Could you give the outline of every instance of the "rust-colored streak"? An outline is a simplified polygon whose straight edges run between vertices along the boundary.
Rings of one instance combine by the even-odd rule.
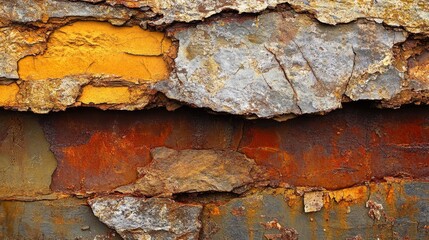
[[[317,186],[336,190],[376,178],[380,179],[387,176],[408,175],[416,177],[423,177],[429,175],[429,113],[426,107],[412,107],[396,110],[379,110],[352,105],[345,109],[333,112],[325,116],[314,116],[302,117],[282,123],[270,120],[246,120],[236,117],[211,115],[201,110],[182,109],[172,112],[158,109],[141,112],[104,112],[93,110],[72,111],[48,115],[43,122],[46,135],[58,160],[58,167],[53,177],[52,188],[57,191],[109,191],[115,187],[133,182],[137,176],[137,167],[144,167],[151,161],[149,150],[155,147],[164,146],[175,149],[226,149],[237,150],[245,154],[266,170],[269,180],[300,186]]]
[[[142,112],[105,112],[89,110],[76,112],[72,111],[50,115],[43,122],[46,135],[51,144],[51,148],[58,159],[58,167],[53,176],[52,189],[58,191],[72,192],[87,191],[107,191],[119,186],[131,183],[137,178],[137,168],[145,166],[151,161],[150,154],[150,149],[155,147],[166,146],[177,149],[205,149],[210,148],[227,149],[236,144],[233,137],[235,130],[239,128],[234,122],[236,120],[210,116],[199,111],[194,112],[182,111],[171,113],[161,110],[153,110]]]

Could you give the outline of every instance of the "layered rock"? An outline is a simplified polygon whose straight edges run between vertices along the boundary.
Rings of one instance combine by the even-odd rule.
[[[268,8],[272,8],[284,3],[288,4],[297,11],[304,12],[309,12],[315,16],[321,22],[335,25],[341,23],[347,23],[361,18],[365,18],[393,26],[402,26],[411,32],[429,32],[429,7],[425,0],[379,0],[375,1],[371,0],[357,1],[352,0],[338,1],[312,0],[307,1],[297,0],[276,0],[218,1],[214,0],[202,1],[153,0],[149,1],[145,0],[81,0],[83,1],[95,3],[105,2],[111,5],[123,5],[130,8],[150,8],[153,12],[162,16],[162,18],[154,23],[170,23],[175,21],[188,22],[202,20],[225,10],[234,10],[240,13],[255,13],[260,12]]]

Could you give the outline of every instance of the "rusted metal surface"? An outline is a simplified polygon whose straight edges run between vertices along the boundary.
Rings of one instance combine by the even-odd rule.
[[[429,175],[429,154],[429,113],[426,107],[409,107],[397,110],[380,110],[354,105],[324,116],[307,116],[281,123],[270,120],[261,120],[251,121],[229,116],[211,115],[199,110],[182,109],[174,112],[159,110],[129,113],[119,112],[105,112],[89,110],[74,112],[58,113],[47,116],[43,122],[46,136],[58,161],[58,167],[53,176],[52,188],[57,191],[75,192],[84,191],[109,191],[118,186],[128,184],[137,179],[137,167],[143,167],[151,162],[150,149],[161,146],[165,146],[174,149],[225,149],[236,150],[255,160],[257,164],[265,169],[272,184],[285,183],[300,186],[311,186],[337,189],[385,177],[402,175],[421,178]]]
[[[242,198],[238,198],[222,204],[215,203],[206,205],[203,215],[203,228],[202,239],[297,239],[292,235],[286,236],[285,231],[293,232],[300,239],[425,239],[429,238],[427,211],[429,207],[429,184],[424,182],[395,181],[378,184],[373,184],[335,191],[324,191],[323,207],[320,211],[311,213],[304,213],[303,198],[297,190],[280,188],[276,189],[269,189],[251,194]],[[369,199],[381,205],[380,219],[373,219],[370,214],[371,210],[365,206]]]

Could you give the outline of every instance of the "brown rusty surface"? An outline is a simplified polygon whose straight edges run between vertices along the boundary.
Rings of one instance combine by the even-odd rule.
[[[58,161],[58,167],[53,176],[52,188],[57,191],[77,192],[82,191],[109,191],[115,187],[133,182],[137,177],[137,167],[142,167],[151,162],[150,149],[155,147],[164,146],[175,149],[227,149],[238,150],[254,160],[259,166],[264,167],[273,183],[282,182],[298,186],[316,186],[331,189],[343,188],[374,179],[380,179],[387,176],[400,176],[427,177],[429,173],[429,154],[429,113],[426,107],[408,107],[397,110],[381,110],[352,105],[343,110],[336,111],[325,116],[306,116],[280,123],[272,120],[262,120],[250,121],[235,117],[208,114],[201,110],[181,109],[174,112],[167,112],[161,109],[142,112],[104,112],[92,110],[74,111],[49,115],[43,121],[46,136]]]
[[[150,149],[155,147],[166,146],[178,149],[198,149],[211,148],[222,149],[235,148],[238,143],[237,133],[241,131],[240,124],[230,118],[217,117],[209,115],[200,111],[180,111],[172,113],[161,110],[154,110],[142,112],[105,112],[89,110],[82,111],[71,111],[47,116],[44,122],[45,133],[51,144],[51,148],[58,160],[58,167],[53,176],[52,189],[59,191],[101,191],[110,190],[115,187],[133,182],[137,177],[137,167],[146,166],[150,161]]]

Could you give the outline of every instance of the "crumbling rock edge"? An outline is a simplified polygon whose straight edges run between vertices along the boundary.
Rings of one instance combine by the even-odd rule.
[[[342,102],[365,100],[375,101],[381,107],[396,108],[409,103],[426,104],[428,100],[424,62],[417,63],[420,73],[410,76],[408,63],[414,56],[398,60],[395,50],[412,40],[407,32],[426,34],[424,11],[426,6],[416,5],[414,9],[408,9],[396,20],[383,20],[383,16],[375,17],[375,13],[381,9],[389,9],[389,5],[371,5],[372,10],[363,10],[353,3],[335,6],[324,5],[312,0],[307,7],[295,1],[271,1],[243,3],[232,2],[230,6],[205,6],[205,11],[194,7],[201,3],[181,3],[184,10],[179,12],[170,12],[178,3],[171,1],[150,2],[144,1],[86,1],[98,4],[94,5],[88,3],[44,0],[34,6],[46,5],[46,9],[38,9],[34,15],[24,14],[20,17],[4,14],[4,30],[16,33],[35,34],[31,41],[25,39],[21,54],[9,56],[12,61],[1,67],[2,78],[0,88],[17,93],[15,103],[12,95],[0,99],[1,106],[7,109],[45,113],[51,111],[62,111],[70,107],[89,106],[103,109],[136,110],[165,105],[173,110],[182,104],[228,114],[242,115],[248,118],[271,118],[282,121],[303,114],[323,114],[342,107]],[[114,76],[92,76],[78,75],[55,79],[47,79],[43,82],[14,81],[18,76],[12,65],[27,55],[42,55],[46,50],[46,42],[50,34],[64,23],[85,20],[95,14],[96,21],[109,21],[116,25],[136,25],[140,21],[147,23],[159,13],[164,16],[151,24],[163,24],[176,47],[167,56],[168,65],[171,69],[170,79],[156,83],[138,84],[133,85]],[[96,86],[117,87],[127,87],[131,96],[125,102],[110,103],[84,103],[78,100],[84,86]],[[323,47],[330,44],[338,44],[337,40],[318,38],[324,34],[341,34],[345,31],[352,36],[346,43],[350,48],[339,50],[336,56],[334,49],[327,48],[327,54],[307,46],[312,45]],[[327,65],[320,62],[333,57],[344,60],[344,66],[335,66],[324,74]],[[224,66],[218,60],[229,56],[242,61],[240,66]],[[234,14],[221,14],[213,18],[214,14],[222,13],[224,8],[236,10],[240,13],[257,13],[252,17]],[[281,30],[287,35],[278,35],[262,44],[258,42],[270,31],[274,34]],[[70,12],[42,15],[57,8],[70,8]],[[235,29],[244,33],[243,39],[227,36]],[[416,20],[409,11],[423,11],[423,15]],[[366,32],[370,34],[381,32],[375,39],[365,39]],[[260,31],[255,24],[274,23]],[[377,43],[376,49],[368,52],[369,43]],[[6,40],[15,43],[24,40],[20,37]],[[243,90],[243,78],[248,82],[249,89]],[[16,30],[9,20],[21,23]],[[37,31],[27,27],[28,22],[38,27]],[[177,26],[175,22],[192,22],[192,24]],[[158,93],[164,94],[168,97],[158,101]],[[287,21],[286,26],[276,25],[277,21]],[[198,35],[201,31],[209,35],[202,39]],[[342,10],[337,13],[329,12],[334,7]],[[285,2],[289,3],[296,12],[285,6]],[[364,36],[356,42],[351,41],[357,36]],[[380,22],[397,28],[385,28]],[[239,74],[235,79],[226,75]],[[223,48],[235,49],[229,53]],[[309,41],[303,39],[317,35]],[[309,26],[309,31],[299,27]],[[6,10],[11,3],[4,3]],[[211,49],[209,45],[214,45],[219,48]],[[222,39],[231,41],[225,45]],[[252,52],[244,52],[249,46]],[[199,52],[199,48],[205,49],[205,53]],[[75,10],[85,6],[84,11]],[[22,6],[29,2],[22,0]],[[25,14],[25,9],[17,9]],[[331,25],[319,24],[320,21]],[[190,42],[194,33],[195,40]],[[338,13],[341,17],[332,17]],[[66,20],[57,20],[63,16]],[[248,81],[249,76],[255,81]],[[265,61],[258,63],[259,58]],[[317,21],[310,17],[314,15]],[[397,0],[398,5],[403,1]],[[425,51],[418,53],[424,55]],[[286,56],[293,59],[289,61]]]

